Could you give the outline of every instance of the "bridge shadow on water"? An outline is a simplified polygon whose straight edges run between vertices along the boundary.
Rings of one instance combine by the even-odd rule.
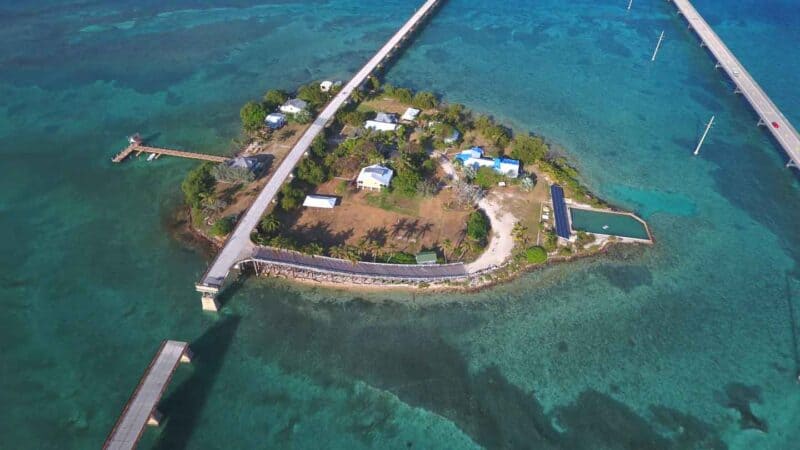
[[[191,364],[193,372],[186,381],[175,387],[173,391],[159,403],[158,409],[164,414],[166,421],[153,447],[155,449],[185,449],[196,427],[199,415],[202,411],[225,358],[227,352],[239,326],[240,317],[229,317],[216,324],[199,338],[190,344],[194,357]]]
[[[686,448],[721,449],[727,448],[712,426],[700,419],[662,405],[651,405],[648,417],[641,415],[611,395],[590,389],[583,392],[571,403],[547,412],[535,393],[526,391],[513,383],[496,366],[474,371],[464,354],[439,334],[439,319],[427,325],[419,323],[412,313],[398,306],[381,306],[353,301],[346,308],[321,306],[325,311],[324,320],[308,314],[302,302],[274,299],[259,313],[268,325],[260,327],[252,338],[259,344],[252,351],[271,361],[279,363],[285,371],[302,374],[322,386],[360,381],[396,395],[403,403],[430,411],[451,421],[478,444],[486,448],[577,449],[663,449]],[[367,395],[354,395],[348,407],[354,414],[353,423],[346,428],[370,447],[378,444],[372,441],[376,435],[394,435],[397,431],[392,409],[376,406],[374,397]],[[467,320],[449,315],[440,319],[460,328],[471,328]],[[358,411],[373,411],[377,408],[380,415],[367,423],[358,418]],[[290,434],[280,442],[269,442],[270,447],[292,447]],[[425,446],[425,442],[406,442],[407,447]],[[291,403],[274,405],[279,408],[293,408]],[[281,345],[287,341],[292,342],[291,350]],[[610,386],[611,393],[620,392],[621,388]],[[568,347],[558,348],[567,357]]]

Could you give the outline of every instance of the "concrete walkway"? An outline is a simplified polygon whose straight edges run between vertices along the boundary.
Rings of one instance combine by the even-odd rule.
[[[135,448],[144,429],[153,416],[157,404],[164,392],[175,369],[184,357],[188,358],[188,343],[176,341],[165,341],[148,367],[130,399],[125,406],[121,415],[104,444],[103,449],[116,450],[129,450]]]

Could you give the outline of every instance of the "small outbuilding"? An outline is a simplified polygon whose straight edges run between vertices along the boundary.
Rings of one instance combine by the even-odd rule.
[[[265,119],[265,123],[268,128],[273,129],[279,129],[283,127],[286,123],[286,115],[282,113],[270,113]]]
[[[279,107],[280,111],[286,114],[297,114],[302,112],[306,110],[308,106],[307,102],[296,98],[294,98],[289,100]]]
[[[421,112],[419,109],[413,108],[408,108],[401,117],[401,121],[411,122],[415,121],[418,117]]]
[[[333,209],[336,205],[337,201],[336,197],[323,196],[317,195],[307,195],[302,206],[307,207],[314,208]]]
[[[323,92],[329,92],[332,88],[334,84],[332,81],[327,80],[320,82],[320,90]]]
[[[461,137],[461,133],[456,129],[453,129],[453,131],[451,135],[444,138],[443,141],[445,144],[449,145],[457,143]]]
[[[417,264],[424,265],[431,265],[437,263],[437,256],[436,252],[431,251],[427,252],[422,252],[416,255],[416,260]]]

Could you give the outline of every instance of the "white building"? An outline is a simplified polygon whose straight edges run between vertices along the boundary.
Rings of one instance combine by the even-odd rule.
[[[338,199],[334,197],[315,195],[307,195],[302,206],[306,207],[317,208],[331,209],[335,207]]]
[[[408,108],[405,112],[401,117],[401,120],[404,121],[411,122],[415,121],[421,112],[419,109],[412,108]]]
[[[323,92],[328,92],[332,89],[333,85],[332,81],[325,80],[320,83],[320,90]]]
[[[280,111],[286,114],[297,114],[301,112],[306,110],[308,106],[307,102],[297,98],[289,100],[280,107]]]
[[[397,118],[395,114],[390,114],[381,112],[377,112],[375,119],[366,121],[365,128],[383,132],[394,131],[398,128]]]
[[[269,128],[274,129],[278,129],[282,127],[286,124],[286,115],[282,113],[273,113],[268,115],[265,119],[265,123]]]
[[[443,141],[445,144],[450,145],[456,143],[461,137],[461,135],[459,131],[455,129],[453,129],[453,131],[451,135],[447,137],[444,138]]]
[[[393,171],[386,167],[377,164],[366,167],[361,170],[357,178],[357,187],[360,189],[381,190],[390,186],[393,175]]]

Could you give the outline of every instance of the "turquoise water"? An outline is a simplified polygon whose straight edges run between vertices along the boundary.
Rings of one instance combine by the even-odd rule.
[[[590,233],[601,234],[640,239],[650,239],[645,225],[631,216],[622,214],[587,210],[582,209],[570,208],[571,220],[572,228],[577,231],[585,231]]]
[[[219,316],[203,315],[193,285],[211,256],[178,238],[173,215],[180,202],[179,181],[195,163],[170,159],[113,166],[108,160],[136,130],[160,144],[212,153],[227,153],[235,136],[240,104],[271,87],[290,88],[314,78],[344,78],[353,73],[413,10],[414,1],[249,1],[101,2],[0,0],[0,233],[0,288],[4,310],[0,318],[0,448],[98,448],[162,338],[190,340],[197,362],[179,370],[162,404],[167,425],[146,433],[141,448],[681,448],[788,449],[800,441],[800,389],[794,379],[798,364],[792,314],[800,300],[798,178],[783,167],[784,157],[755,125],[756,118],[719,73],[666,1],[636,0],[629,14],[624,0],[524,1],[450,0],[387,76],[393,83],[431,89],[522,129],[544,133],[576,162],[589,186],[610,202],[637,212],[650,223],[657,245],[538,271],[508,285],[472,295],[362,294],[298,287],[270,280],[250,280],[228,291]],[[800,124],[800,84],[789,82],[800,69],[800,6],[793,0],[698,0],[696,5],[790,119]],[[699,158],[690,154],[710,115],[718,120]],[[667,35],[657,62],[648,60],[661,30]]]

